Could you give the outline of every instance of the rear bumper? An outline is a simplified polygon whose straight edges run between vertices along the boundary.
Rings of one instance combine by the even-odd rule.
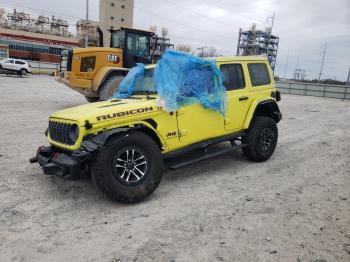
[[[30,159],[30,162],[33,163],[38,162],[42,166],[43,172],[47,175],[53,175],[62,177],[69,180],[74,180],[80,178],[83,168],[83,166],[87,161],[91,159],[91,153],[83,150],[76,150],[69,154],[58,150],[51,146],[47,146],[43,147],[39,147],[37,151],[36,156]]]

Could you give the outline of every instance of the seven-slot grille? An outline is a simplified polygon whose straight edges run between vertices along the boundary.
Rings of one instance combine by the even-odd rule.
[[[76,141],[73,141],[70,136],[69,133],[70,129],[73,124],[63,123],[53,121],[49,121],[49,134],[51,139],[57,142],[68,145],[74,145]]]

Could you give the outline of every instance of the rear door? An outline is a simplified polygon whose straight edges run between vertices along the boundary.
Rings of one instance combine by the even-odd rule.
[[[250,105],[252,99],[249,92],[249,81],[247,81],[245,77],[246,65],[244,62],[234,62],[228,63],[220,64],[220,69],[225,78],[224,85],[227,90],[228,105],[224,123],[225,123],[225,130],[235,131],[241,130]]]
[[[26,63],[21,61],[15,60],[14,69],[18,71],[19,71],[24,68],[26,68],[25,64]]]

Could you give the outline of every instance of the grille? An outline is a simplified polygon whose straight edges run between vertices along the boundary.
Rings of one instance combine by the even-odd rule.
[[[50,138],[54,141],[64,144],[69,145],[74,145],[76,141],[72,140],[69,134],[70,126],[71,128],[72,124],[62,123],[53,121],[49,121],[49,132]]]

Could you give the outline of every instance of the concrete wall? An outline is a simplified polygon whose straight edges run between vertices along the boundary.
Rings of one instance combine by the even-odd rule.
[[[276,84],[277,88],[283,93],[300,95],[313,96],[327,97],[332,98],[346,99],[350,99],[350,86],[330,85],[310,83],[289,82],[277,81]]]
[[[121,27],[125,27],[132,28],[133,26],[133,18],[134,0],[100,0],[99,13],[99,25],[104,34],[104,46],[110,46],[110,35],[108,30],[113,29],[117,29]]]

